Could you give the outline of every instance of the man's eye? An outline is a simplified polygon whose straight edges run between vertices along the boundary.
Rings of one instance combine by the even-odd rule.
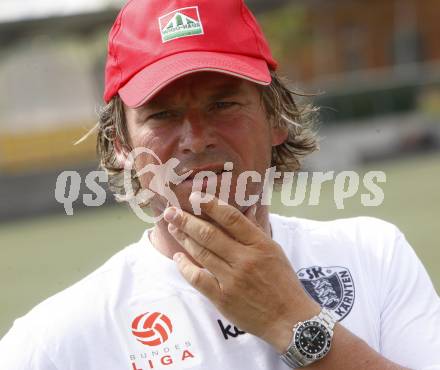
[[[150,119],[152,119],[161,120],[173,118],[177,116],[177,113],[173,111],[163,111],[151,115],[147,118]]]
[[[237,103],[235,102],[215,102],[213,106],[214,109],[224,110],[230,108],[231,108],[237,105]]]

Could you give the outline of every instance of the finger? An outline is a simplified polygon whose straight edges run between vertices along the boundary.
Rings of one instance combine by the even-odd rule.
[[[179,270],[181,274],[185,279],[191,285],[212,301],[215,302],[220,293],[220,288],[219,284],[217,280],[212,274],[205,270],[197,266],[189,260],[189,258],[182,253],[176,253],[173,257],[173,259],[177,264]]]
[[[185,249],[192,257],[197,263],[206,268],[215,275],[220,277],[228,273],[230,268],[230,266],[226,261],[222,259],[210,250],[204,247],[198,243],[188,235],[184,232],[178,229],[173,225],[169,223],[168,229],[171,234]]]
[[[164,214],[165,220],[176,227],[197,242],[197,243],[210,251],[226,262],[232,262],[236,258],[237,250],[237,243],[219,228],[208,221],[199,218],[184,211],[171,207],[166,210]]]
[[[199,204],[203,212],[211,218],[229,233],[230,235],[243,244],[249,245],[257,243],[266,237],[263,231],[255,226],[252,221],[246,218],[239,210],[232,206],[220,201],[217,197],[206,203],[202,202],[202,198],[199,192],[195,192],[191,194],[190,199],[191,203]]]

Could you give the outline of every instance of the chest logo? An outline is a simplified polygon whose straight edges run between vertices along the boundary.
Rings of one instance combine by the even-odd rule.
[[[173,327],[170,319],[166,315],[159,312],[155,312],[151,313],[147,312],[140,315],[135,318],[132,323],[132,333],[140,343],[149,346],[157,346],[166,342],[173,330]]]
[[[312,266],[312,267],[300,269],[297,273],[298,277],[308,294],[322,307],[333,311],[339,322],[343,320],[350,312],[354,304],[355,298],[355,288],[353,280],[349,270],[343,267],[328,267]]]
[[[180,38],[204,34],[203,27],[200,17],[197,5],[192,7],[180,8],[159,18],[159,25],[163,43]]]

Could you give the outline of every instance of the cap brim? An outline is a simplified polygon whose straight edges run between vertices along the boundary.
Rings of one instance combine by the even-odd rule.
[[[267,64],[265,60],[241,55],[213,52],[197,51],[192,51],[172,55],[164,58],[146,67],[138,73],[125,85],[118,92],[123,102],[128,106],[134,108],[144,104],[163,88],[167,85],[179,78],[194,72],[209,71],[222,73],[242,78],[261,85],[267,85],[271,83],[271,75]]]

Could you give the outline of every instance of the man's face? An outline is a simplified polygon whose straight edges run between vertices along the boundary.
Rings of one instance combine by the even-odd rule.
[[[287,135],[285,130],[273,129],[269,123],[263,105],[260,91],[256,84],[237,78],[214,72],[202,72],[190,74],[177,80],[161,90],[152,100],[138,108],[125,108],[129,138],[132,148],[147,148],[152,151],[165,163],[173,157],[180,161],[175,170],[180,175],[190,170],[208,170],[216,172],[217,187],[215,196],[219,195],[220,184],[223,167],[226,162],[233,162],[232,179],[228,202],[243,211],[245,210],[234,201],[238,176],[245,171],[256,171],[264,178],[265,170],[270,167],[272,146],[282,143]],[[182,208],[191,212],[192,208],[188,199],[195,181],[191,178],[178,185],[169,184]],[[167,200],[162,197],[155,197],[150,203],[155,214],[162,212],[167,207]],[[136,160],[135,167],[138,171],[150,163],[158,164],[155,159],[147,155],[140,155]],[[254,183],[249,180],[246,194],[261,194],[263,183]],[[148,188],[152,177],[149,173],[139,177],[142,188]],[[205,191],[207,182],[199,184]]]

